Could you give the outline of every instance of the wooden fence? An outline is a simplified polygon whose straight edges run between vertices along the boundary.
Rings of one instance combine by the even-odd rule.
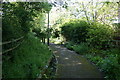
[[[24,37],[23,35],[22,37],[9,41],[4,42],[0,44],[0,46],[7,45],[13,43],[15,43],[19,41],[21,43],[18,44],[15,46],[4,51],[0,52],[0,55],[4,55],[6,53],[15,49],[19,46],[20,46],[20,45],[24,40],[21,39],[25,38]],[[23,40],[21,42],[20,41],[20,40]]]

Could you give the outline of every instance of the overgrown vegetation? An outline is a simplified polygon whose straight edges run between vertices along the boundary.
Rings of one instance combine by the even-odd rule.
[[[99,47],[99,49],[104,48],[105,49],[111,47],[112,47],[112,42],[115,30],[114,32],[114,28],[113,30],[112,26],[104,25],[106,24],[95,23],[91,23],[91,25],[89,29],[88,28],[87,39],[86,37],[87,43],[88,43],[93,47]]]
[[[21,42],[23,43],[15,49],[11,51],[4,53],[2,59],[3,63],[2,68],[2,74],[3,78],[23,78],[25,79],[32,78],[30,79],[34,78],[34,79],[38,77],[42,70],[46,65],[48,61],[52,54],[49,50],[46,44],[41,43],[41,41],[44,36],[45,39],[46,35],[44,34],[45,30],[44,25],[45,20],[44,18],[46,13],[50,10],[52,6],[47,2],[38,2],[40,3],[34,2],[5,2],[1,3],[3,4],[2,24],[3,28],[2,33],[3,31],[3,38],[2,42],[11,41],[19,38],[22,36],[24,36],[25,37],[21,40],[17,42],[3,45],[3,52],[9,49],[14,47],[20,43]],[[40,23],[37,22],[41,19]]]
[[[50,59],[52,54],[49,50],[46,44],[45,46],[42,42],[41,44],[39,40],[36,36],[36,39],[33,35],[29,34],[25,39],[23,43],[16,49],[11,52],[8,53],[12,56],[11,57],[8,61],[7,58],[11,56],[3,56],[3,78],[37,78],[42,70],[46,65],[47,64],[49,59]]]
[[[61,33],[63,34],[67,41],[72,41],[77,43],[84,42],[86,41],[87,35],[87,29],[89,28],[89,24],[85,21],[81,20],[71,20],[67,23],[66,23],[63,25],[62,25],[61,29],[62,27],[62,32]]]
[[[98,23],[93,23],[92,21],[91,25],[88,25],[85,21],[81,21],[77,20],[75,21],[71,21],[67,23],[65,23],[62,27],[62,35],[66,38],[67,42],[65,45],[67,48],[73,50],[77,52],[78,54],[83,55],[99,67],[99,69],[105,73],[105,78],[107,78],[109,80],[118,80],[120,79],[119,75],[120,71],[120,58],[119,53],[120,55],[120,49],[117,47],[116,46],[113,41],[115,29],[111,26],[106,25]],[[78,26],[78,23],[82,23],[80,24]]]
[[[48,79],[52,79],[56,78],[56,68],[57,68],[55,56],[53,56],[48,66],[48,67],[42,76],[42,79],[47,78]]]
[[[3,41],[9,41],[13,39],[14,38],[18,38],[18,37],[26,35],[27,33],[31,31],[31,27],[33,30],[33,27],[39,29],[40,28],[41,30],[41,26],[40,26],[41,24],[45,24],[45,23],[42,22],[44,21],[42,13],[46,13],[46,12],[50,11],[51,7],[51,5],[46,2],[39,2],[41,3],[34,2],[4,2],[2,3],[3,5],[3,10],[2,19],[3,33],[4,37],[3,35]],[[40,25],[40,23],[37,23],[38,22],[38,20],[36,20],[35,19],[35,17],[39,17],[39,20],[41,20],[42,20],[41,23]],[[36,22],[36,23],[35,23],[33,24],[34,21],[36,21]],[[39,25],[35,25],[36,24],[37,24]],[[39,28],[37,27],[39,26]]]
[[[52,31],[53,35],[53,38],[58,38],[50,42],[55,42],[62,43],[63,37],[61,39],[62,34],[65,38],[67,42],[65,45],[68,48],[77,52],[78,54],[83,55],[98,66],[99,67],[101,71],[105,72],[105,77],[109,80],[119,80],[120,68],[120,51],[119,46],[120,44],[117,44],[117,48],[115,42],[113,41],[114,39],[118,40],[120,36],[119,29],[119,24],[116,24],[117,27],[114,28],[112,25],[113,20],[116,20],[119,2],[117,3],[107,2],[95,3],[91,1],[86,4],[82,2],[77,2],[74,4],[81,5],[76,8],[75,7],[69,7],[67,1],[65,0],[66,2],[54,2],[53,5],[55,6],[59,5],[63,7],[68,10],[65,12],[74,11],[66,14],[62,14],[59,19],[57,18],[56,17],[57,21],[55,22],[53,27],[57,27],[61,24],[66,20],[68,19],[67,17],[71,18],[75,18],[74,20],[72,19],[66,23],[61,26],[61,36],[60,33],[60,28],[52,28],[48,31]],[[10,41],[22,37],[20,36],[24,36],[23,43],[18,47],[16,49],[6,53],[3,56],[3,78],[36,78],[46,64],[48,59],[51,57],[51,53],[48,49],[46,45],[40,42],[41,41],[45,43],[45,39],[47,36],[48,29],[45,28],[45,14],[49,12],[50,11],[52,6],[47,2],[15,2],[3,2],[2,5],[3,6],[2,11],[3,9],[2,18],[2,27],[3,25],[2,32],[3,36],[2,38],[2,42]],[[12,43],[14,44],[3,45],[3,51],[8,50],[6,49],[11,48],[18,44],[19,43]],[[63,10],[61,9],[56,9],[56,11],[59,10]],[[66,3],[63,6],[62,5],[62,3]],[[81,17],[81,20],[77,19]]]

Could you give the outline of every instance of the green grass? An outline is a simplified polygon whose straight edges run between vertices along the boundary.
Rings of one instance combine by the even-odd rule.
[[[34,78],[38,77],[39,74],[45,66],[50,58],[51,58],[52,53],[49,51],[48,47],[44,44],[40,43],[40,40],[34,37],[33,35],[29,34],[28,37],[26,37],[23,43],[16,49],[9,53],[12,58],[8,60],[6,60],[8,56],[7,54],[7,56],[3,56],[3,70],[2,69],[3,78]]]

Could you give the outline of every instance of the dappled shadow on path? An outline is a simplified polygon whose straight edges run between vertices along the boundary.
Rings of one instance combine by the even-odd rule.
[[[83,57],[77,54],[73,51],[69,50],[66,48],[62,46],[53,44],[51,46],[50,44],[51,50],[52,48],[54,54],[55,54],[58,61],[57,74],[57,78],[103,78],[102,74],[99,72],[97,68],[90,63],[89,62],[88,60]]]

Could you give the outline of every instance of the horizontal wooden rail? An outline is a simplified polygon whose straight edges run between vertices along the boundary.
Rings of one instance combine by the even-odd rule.
[[[5,52],[1,52],[0,55],[4,54],[15,49],[19,46],[20,46],[20,45],[24,40],[23,41],[19,43],[19,44],[14,47],[4,51]]]
[[[22,39],[23,38],[25,37],[23,35],[22,37],[9,41],[4,42],[1,44],[0,45],[4,45],[7,44],[18,41]]]

